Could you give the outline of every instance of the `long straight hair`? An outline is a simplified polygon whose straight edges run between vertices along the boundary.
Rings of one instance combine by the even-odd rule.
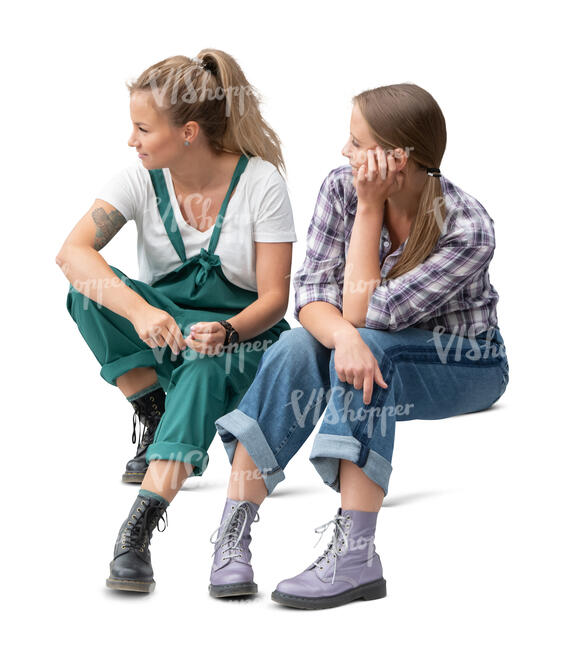
[[[164,112],[173,126],[180,127],[190,121],[197,122],[214,150],[259,157],[270,162],[284,173],[285,169],[279,137],[260,114],[260,94],[247,80],[240,66],[232,56],[218,49],[202,49],[196,58],[179,55],[170,57],[150,66],[134,81],[126,83],[130,94],[136,91],[151,91],[158,109]]]
[[[400,276],[423,262],[432,252],[440,235],[446,216],[445,202],[439,177],[426,175],[427,167],[439,168],[446,146],[446,126],[443,114],[438,104],[427,91],[414,84],[404,83],[380,87],[362,92],[353,98],[366,121],[374,138],[381,147],[387,149],[408,149],[409,159],[425,170],[426,179],[420,198],[417,215],[412,223],[408,240],[402,253],[397,262],[382,281]]]

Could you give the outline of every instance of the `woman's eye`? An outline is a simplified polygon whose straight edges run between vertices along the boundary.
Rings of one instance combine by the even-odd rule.
[[[141,127],[139,127],[139,130],[145,133],[148,131],[146,130]]]
[[[352,143],[354,147],[358,147],[359,145],[353,140],[352,139]]]

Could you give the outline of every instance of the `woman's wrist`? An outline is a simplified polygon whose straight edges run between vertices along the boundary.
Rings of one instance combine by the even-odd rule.
[[[344,323],[335,329],[332,334],[332,338],[335,349],[339,343],[344,341],[355,336],[359,336],[357,329],[350,323],[344,319]]]
[[[375,202],[362,202],[358,201],[356,213],[356,218],[358,217],[366,219],[383,219],[385,199],[380,200]]]

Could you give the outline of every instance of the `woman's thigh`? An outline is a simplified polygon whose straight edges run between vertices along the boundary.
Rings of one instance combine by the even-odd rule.
[[[364,328],[359,332],[376,357],[379,364],[383,363],[395,383],[394,388],[400,406],[408,405],[408,409],[399,408],[397,420],[422,419],[440,419],[459,414],[484,410],[493,404],[503,393],[507,384],[506,359],[496,342],[449,334],[443,334],[418,328],[409,328],[396,332],[381,332]]]
[[[364,447],[373,449],[387,460],[391,460],[396,420],[439,419],[486,409],[499,399],[506,387],[507,379],[504,369],[505,357],[500,355],[495,343],[485,344],[479,340],[447,334],[440,336],[429,330],[410,328],[396,332],[359,328],[359,333],[374,355],[388,387],[375,385],[370,405],[363,404],[363,392],[338,379],[334,366],[334,354],[330,359],[331,396],[320,432],[329,435],[352,436]]]

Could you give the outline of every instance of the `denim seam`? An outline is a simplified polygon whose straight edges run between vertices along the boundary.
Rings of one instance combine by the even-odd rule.
[[[430,347],[398,345],[389,348],[384,352],[392,361],[399,360],[410,361],[422,364],[445,365],[466,365],[470,367],[483,367],[499,365],[503,362],[501,356],[484,358],[483,355],[480,359],[472,360],[462,356],[459,360],[453,359],[456,352],[456,347],[450,349],[447,354],[447,358],[445,362],[441,361],[439,354]],[[424,359],[423,357],[416,355],[424,355]]]
[[[286,435],[275,449],[274,452],[275,455],[281,451],[286,445],[292,437],[298,427],[298,421],[295,421],[293,425],[289,429]],[[311,417],[315,410],[322,402],[320,399],[310,410],[307,416],[306,420],[308,420],[310,415]],[[315,424],[313,428],[316,426]]]

